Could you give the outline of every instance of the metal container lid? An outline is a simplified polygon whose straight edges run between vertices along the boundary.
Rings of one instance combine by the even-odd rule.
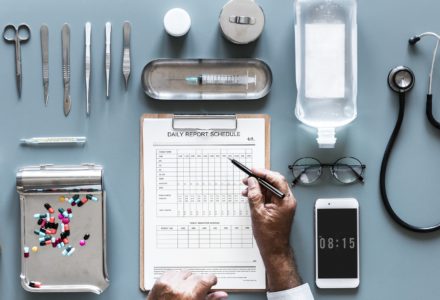
[[[247,44],[256,40],[261,34],[264,28],[265,18],[262,8],[253,0],[230,0],[223,8],[220,14],[219,21],[220,26],[225,37],[232,42],[238,44]]]

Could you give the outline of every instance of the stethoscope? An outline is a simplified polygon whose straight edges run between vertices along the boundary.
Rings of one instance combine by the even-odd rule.
[[[405,108],[405,95],[413,88],[415,81],[415,77],[413,71],[407,67],[403,66],[394,67],[389,73],[388,78],[388,84],[391,89],[399,95],[399,107],[398,118],[394,129],[385,150],[381,166],[380,177],[380,190],[383,203],[387,211],[396,223],[411,231],[423,233],[432,232],[440,229],[440,223],[432,226],[424,227],[416,226],[408,223],[398,216],[397,214],[391,206],[387,195],[386,186],[386,176],[388,161],[392,150],[400,130],[403,121]],[[429,121],[433,127],[440,129],[440,122],[437,121],[433,115],[432,110],[432,86],[433,74],[437,51],[440,43],[440,36],[432,32],[426,32],[409,39],[409,44],[414,45],[424,37],[429,36],[435,37],[437,41],[433,54],[431,69],[429,75],[429,82],[426,107],[426,114]]]

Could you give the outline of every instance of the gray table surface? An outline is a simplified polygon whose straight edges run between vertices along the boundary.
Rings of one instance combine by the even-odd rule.
[[[31,41],[22,46],[23,64],[23,92],[21,100],[17,98],[14,73],[14,51],[11,45],[0,42],[1,107],[0,112],[0,186],[3,194],[0,200],[0,299],[8,299],[118,299],[144,299],[139,287],[139,120],[143,113],[269,113],[272,117],[272,167],[289,177],[287,165],[299,157],[312,156],[331,162],[342,156],[355,156],[367,165],[365,184],[339,186],[326,174],[319,184],[312,187],[298,187],[294,191],[299,203],[292,233],[296,256],[303,279],[311,285],[314,295],[319,299],[438,299],[440,292],[438,281],[440,276],[440,234],[436,233],[423,235],[410,233],[394,224],[384,210],[379,194],[378,179],[381,158],[396,118],[397,108],[396,96],[387,88],[386,77],[390,68],[400,64],[412,66],[419,80],[408,99],[406,120],[389,168],[389,193],[398,212],[411,222],[428,225],[440,221],[440,186],[438,182],[440,134],[429,126],[424,115],[427,79],[434,40],[423,40],[413,52],[407,45],[407,38],[416,33],[438,29],[440,2],[429,0],[380,1],[376,0],[360,1],[358,10],[359,70],[358,119],[349,126],[339,131],[337,147],[332,150],[318,150],[313,133],[297,121],[294,115],[296,93],[294,66],[293,0],[259,0],[267,17],[266,29],[258,42],[248,46],[234,46],[222,37],[217,24],[218,13],[226,1],[178,0],[151,1],[142,0],[61,0],[1,0],[0,24],[27,22],[33,28]],[[20,166],[43,163],[73,164],[93,162],[104,165],[108,198],[108,263],[111,285],[100,297],[92,294],[44,295],[27,293],[20,286],[19,202],[15,187],[15,173]],[[147,98],[141,88],[140,77],[143,66],[152,59],[166,57],[197,58],[257,57],[267,62],[273,70],[274,81],[271,93],[265,99],[251,102],[158,102]],[[361,207],[361,284],[357,290],[324,291],[316,289],[314,282],[313,227],[313,207],[315,199],[322,197],[357,197]],[[70,23],[72,35],[72,113],[64,118],[62,106],[61,48],[61,27],[64,22]],[[85,148],[33,149],[19,146],[19,138],[52,135],[85,135],[89,139]],[[162,18],[167,10],[176,6],[185,7],[192,17],[193,25],[187,37],[177,40],[168,37],[163,31]],[[92,48],[93,64],[91,117],[85,117],[85,90],[83,78],[83,34],[85,21],[93,22]],[[44,108],[41,75],[39,28],[42,23],[48,23],[50,30],[50,91],[49,106]],[[122,24],[123,20],[130,20],[133,26],[132,45],[132,76],[126,92],[121,73]],[[104,25],[107,20],[113,23],[113,65],[111,83],[111,98],[106,101],[104,78]],[[265,299],[263,294],[232,294],[230,299]],[[436,74],[434,94],[440,91],[439,78]],[[434,111],[440,116],[440,109],[437,102]]]

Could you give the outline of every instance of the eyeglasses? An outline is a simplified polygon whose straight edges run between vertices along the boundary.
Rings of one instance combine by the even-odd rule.
[[[339,159],[332,164],[323,164],[318,159],[310,157],[305,157],[297,160],[291,165],[288,166],[291,171],[293,176],[292,187],[298,183],[309,184],[316,182],[320,177],[322,173],[322,169],[325,167],[329,167],[332,175],[335,179],[344,184],[349,184],[357,181],[364,182],[363,171],[367,167],[354,157],[344,157]]]

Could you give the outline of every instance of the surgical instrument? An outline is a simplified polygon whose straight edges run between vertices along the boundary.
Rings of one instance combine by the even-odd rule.
[[[19,97],[21,97],[22,85],[22,68],[21,47],[21,43],[25,43],[30,39],[31,35],[31,31],[28,25],[23,23],[16,27],[15,25],[9,24],[4,28],[3,37],[6,42],[11,43],[15,43],[15,59],[16,77],[16,81],[18,93]]]
[[[130,75],[131,68],[130,47],[131,23],[127,21],[125,21],[123,25],[123,56],[122,71],[125,81],[125,86],[127,90],[128,88],[128,82]]]
[[[105,63],[106,83],[106,97],[109,98],[109,88],[110,80],[111,60],[111,31],[112,27],[110,22],[107,22],[105,26]]]
[[[65,117],[69,114],[71,109],[70,86],[70,28],[67,23],[63,25],[62,32],[62,70],[63,74],[64,92],[64,96],[63,105]]]
[[[43,80],[44,96],[44,100],[46,107],[48,104],[48,99],[49,77],[49,72],[48,41],[49,37],[48,32],[48,26],[46,25],[42,25],[40,29],[41,53],[42,51],[42,76]]]
[[[60,145],[76,145],[83,146],[86,142],[87,138],[85,137],[32,137],[34,138],[23,139],[19,140],[22,145],[33,146],[38,146],[51,145],[55,146]]]
[[[85,25],[85,73],[86,95],[86,114],[89,115],[90,113],[90,87],[91,65],[91,24],[92,23],[88,22]]]
[[[190,76],[185,78],[185,81],[190,84],[197,85],[244,85],[248,88],[249,85],[256,85],[257,80],[256,75],[250,76],[247,72],[247,75],[237,75],[215,74],[202,74],[195,76]]]

